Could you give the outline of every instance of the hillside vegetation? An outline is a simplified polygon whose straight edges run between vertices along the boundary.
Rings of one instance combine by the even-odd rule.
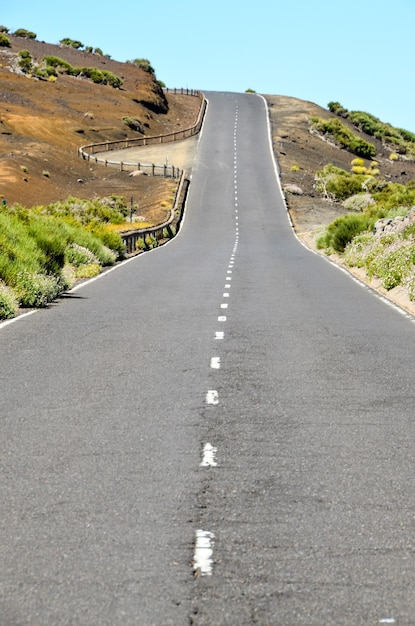
[[[362,158],[353,158],[348,172],[329,163],[315,174],[315,189],[331,202],[340,202],[349,213],[334,220],[317,239],[317,247],[329,254],[333,252],[342,255],[346,266],[364,268],[368,276],[378,278],[386,291],[401,286],[406,289],[411,301],[415,296],[415,179],[403,184],[384,179],[378,161],[373,160],[368,163]],[[404,160],[413,162],[415,155],[415,134],[382,122],[374,116],[363,112],[349,112],[337,103],[329,103],[329,109],[344,118],[350,120],[353,125],[367,135],[379,139],[386,150],[392,150],[387,157],[392,161]],[[310,123],[313,128],[329,134],[331,128],[338,128],[339,122],[336,118],[322,127],[311,118]],[[354,154],[360,154],[354,148],[358,144],[350,130],[351,139],[347,149]],[[374,157],[376,153],[375,145],[368,143],[374,147],[369,156]],[[334,142],[338,140],[336,132],[332,132]]]

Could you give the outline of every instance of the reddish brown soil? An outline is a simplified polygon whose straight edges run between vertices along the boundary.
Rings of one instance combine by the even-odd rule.
[[[10,204],[19,203],[29,207],[50,203],[71,196],[86,198],[116,194],[139,199],[141,213],[149,215],[150,221],[157,220],[160,213],[160,204],[172,195],[172,181],[146,177],[129,177],[127,173],[88,163],[78,156],[78,148],[82,145],[103,141],[142,136],[125,125],[122,120],[123,115],[138,118],[143,125],[146,136],[164,134],[193,125],[197,118],[200,102],[196,96],[164,94],[153,76],[132,64],[120,63],[99,55],[11,36],[12,48],[0,48],[0,197]],[[89,66],[108,70],[123,78],[123,85],[120,90],[107,85],[94,84],[91,80],[61,75],[54,83],[33,78],[11,71],[10,66],[16,67],[17,51],[28,49],[35,60],[40,61],[45,55],[53,55],[64,59],[74,66]]]

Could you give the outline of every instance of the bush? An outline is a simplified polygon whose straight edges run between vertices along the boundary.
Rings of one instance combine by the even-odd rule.
[[[1,32],[0,35],[0,47],[10,47],[11,45],[10,39],[7,36]]]
[[[325,233],[317,240],[317,246],[319,249],[326,248],[330,248],[339,253],[343,253],[347,244],[351,242],[356,235],[373,228],[375,219],[363,214],[350,214],[335,219],[327,228]]]
[[[317,191],[323,194],[324,196],[333,200],[344,200],[349,197],[357,194],[362,191],[362,187],[367,177],[352,174],[329,163],[321,170],[317,172],[315,176],[315,184]]]
[[[4,320],[12,318],[15,316],[18,310],[18,303],[16,298],[12,290],[8,287],[0,280],[0,320]]]
[[[43,56],[43,60],[47,66],[52,67],[56,69],[60,69],[61,72],[66,73],[70,73],[72,70],[72,66],[66,61],[58,57],[49,55],[44,57]]]
[[[100,274],[101,268],[99,264],[90,264],[86,265],[82,265],[76,268],[75,272],[76,278],[80,279],[87,278],[91,278],[96,276]]]
[[[98,261],[97,257],[88,249],[84,247],[74,243],[67,247],[65,251],[65,263],[69,264],[75,267],[82,266],[80,265],[96,264]]]
[[[14,36],[19,37],[30,39],[36,39],[37,37],[36,33],[27,30],[22,28],[16,30],[13,34]]]
[[[66,234],[57,221],[45,216],[37,216],[33,215],[29,219],[27,227],[27,233],[36,243],[38,247],[43,253],[43,258],[41,264],[41,268],[46,274],[50,274],[59,277],[65,261]]]
[[[127,61],[127,63],[130,63],[135,65],[146,72],[154,76],[155,75],[155,71],[153,67],[151,65],[150,61],[147,59],[142,58],[142,59],[137,58],[131,61]]]
[[[95,67],[74,67],[64,60],[58,57],[48,55],[43,58],[46,65],[69,75],[72,76],[87,77],[95,83],[112,85],[115,88],[120,88],[123,83],[122,79],[109,71],[99,69]]]
[[[329,101],[328,106],[329,111],[341,117],[347,117],[348,111],[338,102],[330,102]]]
[[[113,252],[115,258],[114,260],[123,258],[125,254],[125,247],[122,239],[119,233],[113,231],[104,225],[99,224],[91,226],[91,232],[103,243],[105,247]]]
[[[370,158],[374,157],[376,153],[376,149],[374,145],[354,135],[348,127],[336,118],[331,118],[327,120],[317,117],[312,117],[310,120],[311,128],[323,135],[330,135],[338,145],[363,158]]]
[[[32,57],[31,53],[27,50],[23,50],[18,52],[19,59],[18,64],[21,70],[25,73],[30,73],[32,69]]]
[[[79,49],[83,47],[83,45],[80,41],[69,39],[71,38],[64,38],[58,42],[64,46],[73,47],[71,48]]]
[[[123,123],[127,125],[130,129],[137,132],[144,133],[144,128],[141,122],[136,118],[135,118],[128,116],[123,116],[122,119]]]
[[[360,193],[350,197],[345,200],[342,204],[345,209],[349,211],[360,212],[364,210],[367,207],[374,204],[374,201],[372,195],[368,193]]]
[[[21,272],[16,278],[16,285],[15,287],[17,298],[21,307],[28,308],[43,308],[56,299],[63,291],[62,287],[57,278],[53,276],[42,274],[30,274],[26,272]]]
[[[396,210],[399,207],[404,207],[409,208],[415,205],[415,188],[410,184],[406,185],[402,185],[398,183],[386,183],[382,189],[373,192],[373,196],[376,203],[384,211]]]
[[[368,273],[376,276],[381,279],[383,287],[388,290],[402,284],[407,275],[412,271],[415,261],[415,244],[411,241],[405,241],[398,237],[396,237],[394,242],[385,248],[382,254],[376,255],[367,267]]]

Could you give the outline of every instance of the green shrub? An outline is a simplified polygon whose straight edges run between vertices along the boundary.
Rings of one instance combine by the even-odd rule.
[[[0,320],[4,320],[9,319],[15,317],[18,310],[18,303],[16,298],[12,290],[8,287],[0,280]]]
[[[347,244],[351,242],[356,235],[373,228],[375,219],[363,214],[349,214],[335,219],[327,228],[325,233],[317,240],[317,246],[319,249],[326,248],[330,248],[339,253],[343,253]]]
[[[25,271],[32,273],[40,272],[44,259],[44,255],[37,245],[35,241],[28,235],[26,226],[22,222],[17,215],[10,214],[0,210],[0,278],[8,285],[14,287],[16,275],[20,272]]]
[[[415,205],[415,189],[411,184],[405,185],[397,183],[386,183],[382,189],[373,191],[373,196],[378,206],[382,207],[383,211],[395,210],[399,207],[404,207],[409,208]]]
[[[137,132],[144,133],[144,128],[142,124],[139,119],[128,116],[123,116],[122,119],[123,123],[127,125],[130,129]]]
[[[54,68],[59,71],[67,74],[71,76],[76,76],[85,77],[91,80],[95,83],[102,84],[108,84],[115,88],[120,88],[123,83],[122,79],[111,72],[106,70],[101,70],[95,67],[74,67],[69,63],[58,57],[48,55],[43,58],[44,63],[49,67]]]
[[[155,71],[150,62],[148,59],[143,59],[138,58],[131,61],[127,61],[127,63],[130,63],[135,65],[146,72],[152,75],[155,75]]]
[[[412,270],[404,279],[403,283],[406,290],[409,298],[412,303],[415,299],[415,270]]]
[[[84,225],[88,225],[93,224],[95,226],[99,224],[120,224],[124,222],[128,214],[129,209],[124,196],[111,196],[94,200],[81,199],[73,197],[69,197],[65,201],[53,203],[47,206],[42,208],[42,212],[51,215],[58,216],[64,216],[75,220]]]
[[[361,212],[367,207],[374,204],[373,196],[369,193],[359,193],[348,198],[342,203],[343,207],[348,211]]]
[[[356,174],[363,175],[367,173],[367,171],[366,167],[362,166],[352,166],[352,168],[351,170],[353,174]]]
[[[88,249],[84,247],[74,243],[66,248],[65,253],[65,263],[69,264],[75,267],[82,266],[80,265],[96,264],[98,261],[97,257]]]
[[[364,112],[358,111],[353,111],[348,114],[348,119],[358,128],[365,133],[373,136],[379,128],[380,124],[380,120],[373,116]]]
[[[41,269],[47,274],[51,274],[59,277],[65,261],[66,234],[57,221],[47,216],[38,216],[34,215],[29,218],[27,226],[27,233],[36,243],[38,247],[43,253],[43,258],[41,262]]]
[[[11,45],[10,39],[4,34],[2,33],[0,33],[0,47],[10,47]]]
[[[402,128],[397,128],[398,131],[405,141],[412,143],[415,143],[415,133],[414,133]]]
[[[338,102],[329,102],[327,106],[328,106],[329,111],[341,117],[347,117],[348,111]]]
[[[79,41],[70,39],[71,38],[64,38],[58,42],[64,46],[71,47],[77,49],[83,48],[83,44]]]
[[[325,120],[323,118],[313,117],[310,120],[311,128],[320,134],[325,135],[330,135],[338,145],[363,158],[370,158],[374,157],[376,153],[376,149],[374,145],[354,135],[350,129],[337,118],[332,118]]]
[[[105,247],[112,251],[116,259],[122,259],[125,254],[125,247],[122,239],[119,233],[111,230],[103,224],[96,224],[91,227],[91,232],[103,243]]]
[[[30,39],[36,39],[37,37],[36,33],[27,30],[22,28],[16,30],[13,34],[14,36],[19,37]]]
[[[324,196],[333,200],[344,200],[349,197],[357,194],[362,191],[362,186],[366,180],[365,176],[355,175],[331,164],[327,164],[322,170],[316,172],[315,179],[316,190]]]
[[[81,265],[75,269],[76,278],[80,279],[87,278],[91,278],[96,276],[100,274],[101,270],[100,264],[95,264]]]
[[[72,66],[66,61],[58,57],[50,55],[48,55],[42,58],[46,65],[58,69],[64,73],[68,73],[72,70]]]
[[[17,275],[15,290],[18,301],[21,307],[26,308],[41,308],[45,307],[51,302],[55,300],[62,292],[62,286],[56,277],[43,274],[31,274],[26,272],[22,272]]]
[[[368,252],[374,241],[374,237],[373,233],[365,232],[365,233],[357,235],[346,245],[344,253],[344,257],[345,264],[351,267],[357,267],[361,268],[365,266]]]
[[[411,241],[405,241],[397,236],[392,245],[387,246],[382,253],[375,256],[367,267],[369,275],[374,275],[381,279],[382,285],[385,289],[389,290],[403,283],[405,278],[413,269],[415,261],[415,244]]]
[[[22,50],[18,52],[19,59],[18,64],[22,71],[26,73],[29,73],[32,69],[32,57],[31,53],[27,50]]]

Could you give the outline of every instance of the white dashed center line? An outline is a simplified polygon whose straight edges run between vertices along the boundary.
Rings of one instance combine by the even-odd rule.
[[[203,576],[211,575],[213,570],[213,543],[214,535],[211,531],[197,530],[196,533],[196,537],[194,554],[193,565],[193,570],[196,577],[198,575]]]
[[[206,401],[206,404],[212,405],[216,405],[219,403],[219,399],[218,392],[215,390],[208,390],[205,397]]]
[[[212,357],[210,363],[210,367],[214,369],[220,369],[220,357]]]
[[[216,456],[217,448],[213,447],[210,443],[206,443],[203,449],[202,458],[200,465],[200,467],[217,467]]]

